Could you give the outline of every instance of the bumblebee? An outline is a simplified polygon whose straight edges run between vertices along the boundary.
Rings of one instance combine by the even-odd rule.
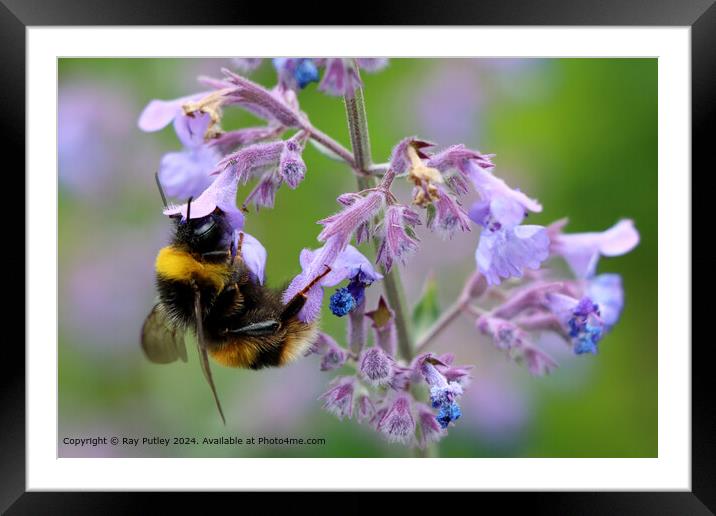
[[[329,267],[286,303],[282,302],[281,291],[257,284],[242,257],[243,232],[236,237],[220,208],[202,218],[190,219],[191,197],[188,202],[186,220],[180,215],[173,217],[174,233],[171,244],[159,250],[155,263],[158,300],[143,324],[141,335],[141,346],[147,358],[154,363],[171,363],[179,360],[188,361],[184,337],[188,329],[195,331],[200,364],[224,425],[225,419],[213,379],[208,356],[224,366],[256,369],[284,365],[299,357],[315,340],[318,330],[316,322],[304,323],[296,317],[306,302],[306,293],[330,271]],[[157,180],[165,205],[165,197]]]

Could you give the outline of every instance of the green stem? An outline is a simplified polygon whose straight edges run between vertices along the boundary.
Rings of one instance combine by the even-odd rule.
[[[366,112],[362,88],[357,88],[353,94],[344,96],[347,117],[356,169],[366,171],[371,169],[372,161]],[[387,300],[395,314],[395,320],[399,354],[401,358],[410,363],[413,357],[413,350],[411,333],[406,311],[406,306],[401,279],[397,267],[388,272],[382,267],[384,289]],[[358,188],[362,190],[375,187],[377,183],[375,176],[365,175],[357,175]],[[379,244],[378,240],[374,239],[374,244],[377,250]]]

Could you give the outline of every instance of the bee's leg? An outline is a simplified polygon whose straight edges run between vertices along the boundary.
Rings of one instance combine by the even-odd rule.
[[[201,256],[204,258],[209,257],[219,257],[223,256],[226,257],[227,255],[227,251],[223,250],[224,251],[219,250],[221,251],[212,251],[204,253],[203,252]]]
[[[307,299],[307,293],[324,277],[331,271],[331,267],[325,264],[325,270],[311,281],[309,284],[289,300],[285,306],[281,316],[281,320],[285,321],[297,315],[306,303]]]
[[[230,251],[232,262],[233,264],[234,259],[237,257],[243,261],[242,250],[243,243],[244,237],[244,233],[239,231],[238,238],[232,240],[230,247]]]
[[[280,326],[280,322],[273,320],[265,320],[235,329],[228,329],[224,332],[252,336],[261,336],[274,334]]]

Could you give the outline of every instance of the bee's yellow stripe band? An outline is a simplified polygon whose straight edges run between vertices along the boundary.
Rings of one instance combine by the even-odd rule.
[[[160,276],[166,279],[178,281],[202,280],[214,284],[219,291],[222,290],[228,278],[230,271],[226,264],[220,264],[202,263],[193,258],[192,255],[184,251],[173,246],[168,246],[161,249],[158,254],[155,265],[156,273]]]

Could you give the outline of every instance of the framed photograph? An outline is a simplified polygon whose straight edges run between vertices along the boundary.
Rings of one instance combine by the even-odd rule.
[[[566,511],[708,514],[716,505],[708,362],[691,340],[691,170],[714,162],[704,132],[713,112],[715,7],[709,2],[672,2],[646,12],[634,3],[553,2],[537,11],[528,4],[446,7],[435,20],[400,20],[411,27],[377,25],[258,27],[208,6],[190,19],[160,2],[144,15],[123,4],[90,9],[81,2],[5,2],[0,6],[7,140],[25,173],[25,235],[26,348],[9,347],[8,363],[25,364],[6,375],[3,393],[5,417],[3,508],[10,514],[95,511],[116,499],[116,511],[132,510],[138,491],[551,491],[550,497],[529,506],[551,511],[557,498]]]

